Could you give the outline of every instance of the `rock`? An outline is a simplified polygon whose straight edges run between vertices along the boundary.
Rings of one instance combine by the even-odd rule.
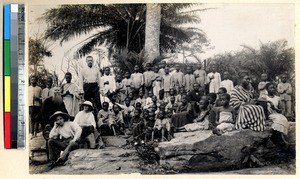
[[[98,149],[93,150],[91,149],[79,149],[71,152],[67,162],[66,162],[64,166],[57,167],[48,172],[48,174],[105,174],[136,173],[140,173],[139,164],[140,160],[136,154],[135,150],[125,150],[121,148],[107,147],[108,148],[98,150]]]
[[[228,170],[244,168],[244,167],[261,166],[276,162],[284,158],[288,158],[286,154],[271,142],[270,138],[272,134],[272,129],[268,128],[262,132],[257,132],[250,130],[234,131],[221,135],[222,136],[213,135],[211,131],[199,131],[193,132],[175,133],[175,139],[168,142],[161,142],[156,149],[160,156],[160,165],[168,164],[172,166],[174,170],[181,172],[197,172],[201,171],[206,172]]]
[[[102,136],[103,143],[104,143],[106,147],[121,147],[125,145],[127,144],[125,143],[127,143],[125,138],[123,137],[125,136]]]

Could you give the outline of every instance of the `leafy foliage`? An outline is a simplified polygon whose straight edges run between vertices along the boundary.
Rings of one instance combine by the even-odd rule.
[[[48,25],[45,35],[45,38],[53,40],[59,40],[61,44],[83,34],[93,33],[78,50],[79,54],[83,56],[91,52],[94,47],[104,44],[106,45],[108,49],[114,49],[117,53],[125,51],[139,53],[143,50],[145,41],[145,36],[146,4],[98,4],[96,5],[63,5],[57,8],[50,9],[45,13],[43,17],[46,21]],[[181,27],[180,25],[187,23],[196,23],[200,22],[199,17],[184,10],[195,5],[193,4],[161,4],[162,8],[162,16],[160,42],[160,49],[162,53],[169,50],[174,50],[176,46],[186,42],[190,42],[190,36],[197,35],[201,37],[206,41],[206,36],[202,33],[191,28]]]
[[[47,48],[44,42],[41,38],[37,38],[35,39],[29,38],[29,65],[33,65],[34,67],[34,71],[36,74],[37,70],[37,66],[38,66],[41,61],[42,63],[43,57],[51,57],[52,55],[51,51]]]

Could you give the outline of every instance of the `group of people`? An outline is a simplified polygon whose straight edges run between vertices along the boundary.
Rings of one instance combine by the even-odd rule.
[[[134,66],[134,73],[125,72],[124,77],[120,74],[112,75],[109,67],[105,67],[103,76],[97,67],[93,66],[93,57],[89,56],[86,59],[87,66],[79,73],[79,85],[72,83],[72,74],[68,72],[65,76],[66,83],[59,87],[52,87],[52,78],[47,79],[47,86],[44,90],[37,86],[36,78],[32,76],[30,80],[29,95],[29,105],[32,137],[36,136],[39,124],[43,127],[51,126],[48,143],[50,158],[52,166],[64,163],[69,152],[79,147],[80,141],[87,141],[89,148],[103,148],[104,144],[101,140],[101,136],[110,135],[129,137],[134,140],[155,141],[164,141],[174,139],[174,133],[187,131],[191,132],[199,130],[212,130],[215,135],[220,135],[238,129],[250,129],[256,131],[263,131],[269,124],[274,131],[274,135],[281,138],[287,134],[289,128],[287,117],[291,117],[291,97],[292,89],[286,75],[281,75],[281,82],[277,84],[269,82],[266,73],[261,75],[262,79],[257,88],[252,86],[250,77],[247,73],[242,76],[238,85],[234,86],[227,71],[223,73],[223,81],[215,66],[211,66],[211,72],[207,74],[200,64],[194,72],[191,66],[186,67],[186,74],[182,73],[180,65],[175,65],[175,70],[171,71],[166,62],[162,62],[152,68],[150,64],[146,64],[145,71],[141,74],[139,66]],[[64,152],[59,155],[60,150]],[[257,98],[255,94],[260,94]]]

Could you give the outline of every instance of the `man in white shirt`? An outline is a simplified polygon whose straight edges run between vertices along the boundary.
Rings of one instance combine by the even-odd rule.
[[[100,93],[99,87],[101,83],[101,74],[98,68],[94,67],[93,65],[94,61],[92,56],[87,56],[86,58],[86,62],[88,66],[88,67],[82,69],[79,75],[79,89],[81,93],[84,92],[84,99],[87,101],[94,101],[96,105],[97,110],[98,112],[101,108]]]
[[[233,82],[229,79],[229,73],[226,71],[225,73],[224,71],[223,78],[225,80],[221,81],[220,86],[221,87],[227,88],[226,89],[228,94],[231,94],[231,92],[234,88]]]
[[[59,165],[63,165],[67,158],[69,153],[74,150],[78,149],[79,146],[77,140],[80,138],[82,131],[81,127],[76,123],[74,122],[68,121],[69,117],[69,115],[60,111],[56,111],[50,118],[50,120],[55,120],[54,126],[50,132],[49,137],[48,145],[49,153],[49,158],[51,162],[50,167],[52,168]],[[61,155],[59,157],[59,155],[61,151],[63,151]]]
[[[217,93],[219,88],[220,88],[221,79],[220,72],[219,74],[216,70],[216,66],[213,64],[211,67],[211,72],[207,75],[207,79],[209,86],[209,93]]]

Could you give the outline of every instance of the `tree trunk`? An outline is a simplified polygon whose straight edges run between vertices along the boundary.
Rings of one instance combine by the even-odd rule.
[[[145,39],[145,62],[150,63],[156,58],[159,57],[160,53],[160,52],[159,45],[160,47],[159,40],[160,35],[161,15],[161,5],[152,3],[150,5],[148,2],[147,6],[146,19]]]

